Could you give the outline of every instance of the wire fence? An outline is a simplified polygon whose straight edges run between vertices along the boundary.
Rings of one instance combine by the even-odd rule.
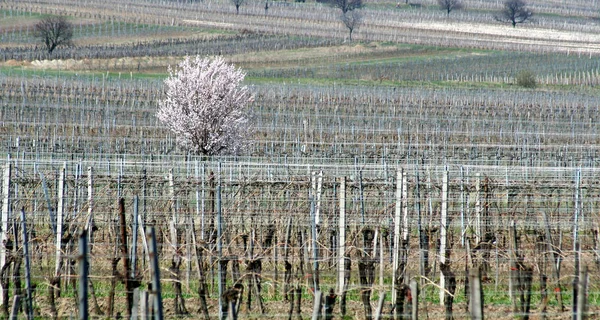
[[[305,300],[313,301],[308,295],[316,289],[348,297],[347,312],[366,313],[358,298],[363,292],[388,293],[383,312],[388,313],[394,304],[388,294],[416,278],[422,286],[418,308],[433,318],[441,316],[439,292],[442,265],[449,268],[456,282],[454,316],[462,317],[468,295],[465,275],[471,270],[482,270],[485,311],[487,315],[501,315],[512,310],[512,302],[519,303],[519,294],[532,293],[531,312],[540,315],[544,306],[547,316],[567,316],[570,311],[572,280],[586,266],[589,270],[588,309],[595,313],[599,296],[595,271],[600,265],[598,239],[599,170],[586,168],[501,167],[487,166],[420,166],[388,167],[358,164],[330,166],[282,165],[209,159],[173,162],[97,161],[36,161],[12,159],[3,161],[3,223],[8,226],[2,254],[18,255],[22,244],[14,235],[20,218],[16,213],[22,208],[26,214],[32,263],[31,280],[35,285],[33,305],[41,316],[75,314],[74,308],[53,311],[53,303],[77,306],[72,299],[48,301],[43,294],[58,281],[62,298],[76,291],[74,267],[78,234],[84,230],[94,230],[90,242],[90,277],[99,310],[106,315],[128,312],[120,282],[123,278],[116,270],[120,255],[119,211],[125,212],[126,243],[131,249],[134,233],[154,225],[163,279],[163,298],[169,317],[184,311],[172,309],[176,299],[195,306],[200,303],[198,287],[206,285],[207,306],[214,306],[219,300],[219,278],[224,290],[240,283],[252,294],[244,299],[244,312],[286,316],[286,298],[292,289],[302,290]],[[136,240],[137,250],[126,255],[139,263],[131,270],[138,285],[151,282],[146,246],[141,233]],[[531,271],[535,279],[547,278],[546,283],[536,282],[527,290],[517,288],[518,276],[510,273],[517,263],[520,269]],[[340,263],[349,258],[348,278],[340,273]],[[553,290],[560,290],[565,309],[560,309]],[[361,282],[362,272],[371,272],[370,281]],[[198,272],[202,272],[205,283],[199,283]],[[550,267],[554,265],[560,269],[557,276]],[[218,314],[218,308],[210,307],[211,313]],[[21,265],[13,264],[13,270],[21,269]],[[184,310],[195,314],[195,308]]]

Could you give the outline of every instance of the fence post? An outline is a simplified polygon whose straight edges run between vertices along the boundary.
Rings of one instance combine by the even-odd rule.
[[[79,288],[78,292],[79,298],[79,319],[85,320],[89,318],[88,309],[88,271],[89,273],[88,264],[88,239],[87,230],[84,229],[81,233],[79,239],[79,252],[80,254],[78,258],[79,266]]]
[[[88,167],[88,215],[86,225],[86,229],[88,233],[88,243],[93,243],[93,210],[94,206],[93,199],[93,169],[90,165],[90,167]]]
[[[482,215],[481,192],[481,175],[480,172],[476,173],[476,192],[475,215],[475,243],[480,243],[483,238],[483,228],[484,228],[482,220]]]
[[[317,320],[321,318],[320,311],[321,311],[322,297],[322,291],[318,290],[315,293],[315,298],[313,306],[312,320]]]
[[[15,295],[13,299],[13,302],[9,319],[13,320],[17,320],[18,318],[19,309],[20,305],[20,297],[19,295]]]
[[[376,311],[374,320],[380,320],[382,315],[383,308],[385,300],[386,294],[385,292],[381,292],[379,297],[378,304]]]
[[[157,251],[156,235],[154,227],[149,227],[147,234],[149,245],[149,252],[151,268],[152,278],[152,286],[154,305],[154,312],[156,320],[163,320],[163,308],[161,292],[160,275],[158,252]]]
[[[216,206],[217,220],[217,252],[218,256],[219,266],[223,257],[222,254],[222,223],[221,200],[221,190],[220,179],[217,188]],[[219,299],[218,297],[219,315],[219,319],[223,319],[223,297],[225,283],[223,281],[224,275],[225,277],[223,268],[218,268],[218,291]],[[248,290],[252,290],[249,287]]]
[[[448,218],[447,209],[448,211],[448,170],[446,169],[443,175],[442,195],[441,212],[440,233],[440,237],[439,256],[440,266],[446,263],[447,232]],[[446,285],[446,278],[443,271],[441,271],[443,267],[440,267],[440,289],[439,293],[440,301],[440,305],[445,305]]]
[[[29,320],[33,319],[32,297],[31,280],[30,272],[31,270],[29,252],[29,246],[26,225],[26,220],[24,208],[22,208],[21,211],[22,240],[23,240],[23,252],[25,263],[25,271],[26,293],[26,303],[27,319]]]
[[[139,199],[138,195],[135,195],[134,200],[134,213],[133,217],[132,244],[130,258],[131,263],[130,274],[130,279],[136,279],[137,259],[137,251],[138,233],[139,223],[138,219],[139,215]]]
[[[549,220],[547,214],[542,210],[542,216],[545,227],[545,232],[547,247],[547,249],[550,255],[551,259],[552,272],[556,283],[555,286],[554,291],[556,295],[558,305],[560,312],[564,312],[564,306],[562,298],[562,290],[560,282],[559,254],[555,248],[552,238],[552,234],[550,229]]]
[[[132,320],[136,320],[139,318],[140,302],[140,291],[139,287],[138,287],[133,290],[133,303],[132,314],[130,319]]]
[[[581,203],[580,199],[581,187],[581,169],[577,169],[576,174],[576,185],[574,197],[574,214],[573,237],[573,250],[576,250],[576,244],[578,243],[579,223],[580,218],[581,214]]]
[[[169,170],[169,181],[168,179],[169,185],[170,198],[172,213],[173,220],[177,225],[179,221],[178,216],[179,215],[178,211],[176,198],[175,194],[174,179],[173,170],[171,167]]]
[[[413,277],[410,282],[410,290],[412,301],[412,309],[411,311],[413,320],[418,320],[418,314],[419,294],[419,288],[418,281],[416,281]]]
[[[465,207],[466,201],[464,183],[464,168],[462,165],[460,168],[460,195],[461,207],[460,211],[461,229],[461,235],[460,237],[461,245],[464,249],[465,245]]]
[[[345,315],[345,293],[346,285],[345,281],[346,275],[345,276],[346,268],[345,269],[346,262],[346,258],[345,254],[346,248],[345,246],[346,238],[346,178],[342,176],[340,180],[339,197],[339,219],[338,223],[339,231],[339,251],[338,274],[338,278],[340,301],[340,310],[342,315]]]
[[[126,294],[127,308],[127,316],[131,319],[131,310],[133,306],[133,301],[132,280],[130,277],[131,268],[130,267],[129,253],[127,247],[127,230],[125,212],[124,202],[125,202],[124,198],[119,198],[119,214],[120,236],[120,244],[121,258],[123,261],[123,274],[122,274],[125,287]]]
[[[317,177],[316,186],[316,192],[314,196],[315,206],[315,222],[318,227],[320,223],[320,219],[321,197],[322,192],[323,176],[323,172],[321,169]]]
[[[409,221],[408,202],[408,189],[407,172],[404,170],[402,170],[402,217],[402,239],[403,253],[402,262],[406,265],[406,259],[408,255],[408,248],[410,229]]]
[[[403,169],[399,167],[397,171],[396,184],[396,199],[394,221],[394,236],[393,249],[394,247],[393,255],[392,278],[392,305],[396,300],[396,284],[398,276],[399,259],[400,237],[401,218],[402,200],[402,179]]]
[[[0,237],[0,268],[4,267],[6,263],[6,250],[5,243],[8,238],[7,234],[10,209],[10,184],[12,167],[9,156],[8,160],[5,165],[3,180],[3,186],[2,190],[3,194],[2,211],[2,221]],[[4,295],[8,293],[0,286],[0,301],[4,301]]]
[[[40,178],[42,181],[42,185],[44,193],[44,195],[47,205],[49,213],[49,216],[53,234],[56,234],[57,229],[56,226],[56,217],[54,211],[53,212],[54,209],[51,202],[48,189],[46,180],[44,176],[41,172],[39,172]]]
[[[147,320],[149,319],[148,306],[148,292],[144,290],[140,291],[139,315],[141,320]]]
[[[577,298],[577,308],[575,316],[576,320],[584,320],[588,318],[587,299],[587,293],[588,273],[588,269],[586,265],[579,273],[578,289]]]
[[[476,268],[475,272],[470,275],[470,289],[469,310],[471,314],[471,319],[476,320],[482,320],[484,316],[483,307],[484,301],[483,290],[481,284],[481,272],[479,268]]]
[[[63,215],[64,217],[64,193],[65,179],[66,163],[65,161],[62,168],[61,168],[59,180],[58,191],[58,199],[56,221],[56,253],[55,276],[59,276],[61,265],[62,241]]]
[[[312,254],[312,261],[313,259],[312,268],[312,279],[313,283],[312,284],[313,292],[320,291],[319,284],[319,255],[317,241],[318,238],[317,233],[316,209],[315,206],[315,199],[311,198],[310,202],[311,204],[310,208],[311,218],[312,240],[311,238]]]

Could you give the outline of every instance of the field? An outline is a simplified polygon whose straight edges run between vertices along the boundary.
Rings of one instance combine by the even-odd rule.
[[[219,318],[221,306],[232,300],[239,305],[239,318],[310,318],[317,291],[324,293],[323,312],[332,308],[334,318],[380,319],[384,317],[442,319],[476,317],[481,307],[486,317],[551,319],[596,318],[600,312],[600,112],[600,4],[595,0],[528,0],[535,17],[515,28],[494,19],[503,3],[495,0],[463,0],[464,8],[448,15],[432,0],[399,1],[373,0],[364,2],[364,23],[349,37],[336,9],[313,1],[246,1],[237,15],[231,1],[85,0],[0,0],[0,132],[2,212],[0,239],[0,312],[7,318],[20,296],[19,317],[52,318],[80,317],[113,318],[130,316],[132,303],[136,317],[158,312],[152,301],[160,295],[165,318]],[[174,66],[187,55],[221,56],[247,72],[245,83],[255,97],[251,109],[254,132],[251,146],[240,155],[207,157],[189,155],[176,147],[174,136],[156,119],[157,101],[163,98],[168,65]],[[34,35],[34,24],[45,15],[66,15],[74,27],[73,45],[48,54]],[[524,70],[536,75],[538,87],[530,89],[517,85],[516,76]],[[242,296],[234,298],[236,284],[242,284]],[[85,259],[80,245],[89,250]]]

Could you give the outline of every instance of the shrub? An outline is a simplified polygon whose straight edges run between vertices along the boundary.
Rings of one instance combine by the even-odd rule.
[[[525,88],[536,88],[537,86],[537,79],[535,73],[529,70],[524,70],[519,72],[516,78],[517,84],[518,85]]]

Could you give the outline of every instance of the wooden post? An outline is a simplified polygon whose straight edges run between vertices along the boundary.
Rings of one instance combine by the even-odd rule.
[[[375,315],[374,320],[380,320],[382,316],[383,310],[386,294],[385,292],[381,292],[379,297],[378,304]]]
[[[154,299],[154,304],[155,320],[163,320],[163,308],[161,292],[160,273],[158,252],[157,251],[156,235],[154,227],[150,227],[147,233],[149,245],[149,254],[151,262],[152,284],[152,288]]]
[[[6,263],[7,251],[5,244],[8,238],[8,228],[10,209],[10,197],[11,189],[10,191],[12,165],[11,165],[10,156],[5,165],[3,181],[3,186],[2,190],[3,194],[2,211],[2,221],[0,237],[0,268],[4,268]],[[4,296],[8,294],[1,285],[0,287],[0,301],[4,301]]]
[[[332,320],[333,318],[333,310],[335,305],[335,301],[337,296],[335,293],[333,288],[331,288],[328,295],[326,296],[325,297],[325,315],[324,319],[327,320]]]
[[[448,212],[448,170],[445,170],[443,175],[442,196],[441,211],[440,234],[439,261],[441,266],[442,264],[446,264],[447,238]],[[440,301],[440,305],[444,305],[445,301],[446,289],[446,280],[444,272],[441,271],[442,268],[440,266],[440,289],[439,293]]]
[[[85,320],[89,318],[88,307],[88,274],[89,270],[88,263],[88,240],[87,231],[83,230],[79,238],[79,252],[80,254],[78,258],[79,268],[79,288],[78,292],[79,302],[79,319]]]
[[[29,247],[26,223],[26,218],[24,208],[21,208],[21,223],[23,246],[23,253],[25,262],[25,266],[26,298],[26,302],[27,320],[33,320],[32,290],[31,283],[31,271],[29,251]]]

